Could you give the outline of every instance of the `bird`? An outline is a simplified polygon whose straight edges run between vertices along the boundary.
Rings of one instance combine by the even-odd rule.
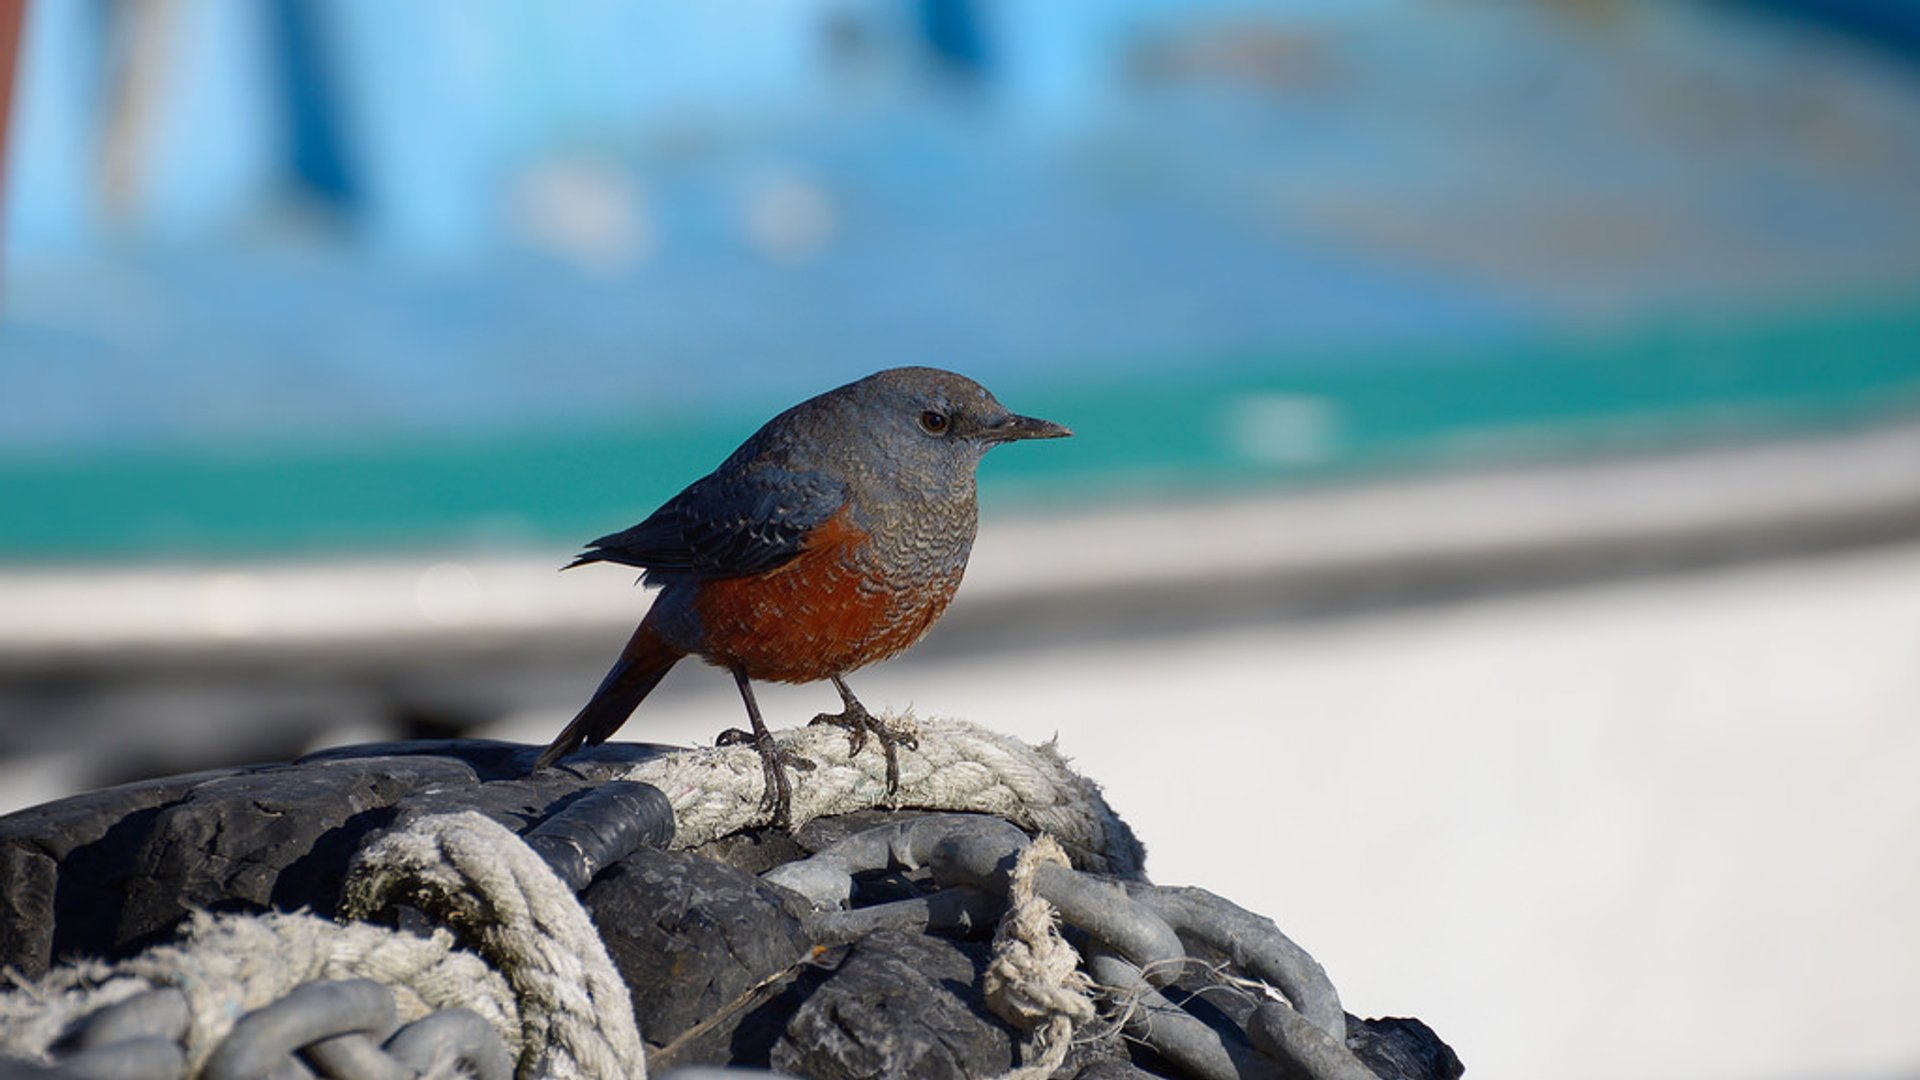
[[[846,728],[852,755],[872,736],[886,754],[888,792],[898,790],[897,745],[916,750],[918,742],[872,716],[847,686],[847,673],[902,652],[920,639],[947,608],[961,581],[977,531],[976,467],[989,449],[1006,442],[1071,436],[1062,424],[1013,413],[970,377],[929,366],[886,369],[796,404],[763,425],[720,464],[630,528],[598,538],[563,569],[601,562],[641,568],[643,581],[661,591],[587,702],[536,760],[536,771],[614,735],[674,665],[690,655],[731,672],[752,730],[729,729],[717,739],[720,745],[752,744],[760,755],[765,782],[759,807],[777,827],[791,824],[792,786],[787,767],[805,771],[813,764],[777,749],[753,695],[753,680],[789,683],[832,682],[844,709],[813,720]]]

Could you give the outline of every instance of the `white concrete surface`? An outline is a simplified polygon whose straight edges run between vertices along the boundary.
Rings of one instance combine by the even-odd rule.
[[[1920,591],[1920,545],[1331,622],[1223,630],[1195,636],[1072,644],[942,666],[903,658],[852,680],[867,703],[963,717],[1063,747],[1143,836],[1156,881],[1204,885],[1272,918],[1324,963],[1356,1014],[1422,1016],[1452,1042],[1476,1079],[1540,1080],[1894,1077],[1920,1075]],[[685,664],[622,737],[695,743],[739,721],[731,682],[715,670]],[[829,687],[767,687],[761,701],[777,727],[836,704]],[[492,734],[544,742],[565,717],[521,716]]]

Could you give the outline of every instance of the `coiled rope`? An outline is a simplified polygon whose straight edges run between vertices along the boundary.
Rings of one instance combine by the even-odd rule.
[[[576,895],[534,851],[515,834],[483,815],[471,811],[424,817],[362,849],[353,859],[344,893],[343,915],[368,918],[396,904],[414,907],[459,932],[506,979],[518,1004],[522,1071],[563,1079],[644,1076],[644,1055],[627,988]]]
[[[421,937],[366,923],[340,923],[306,914],[214,915],[199,911],[190,918],[180,939],[114,963],[78,962],[61,966],[0,996],[0,1046],[10,1053],[49,1062],[53,1045],[82,1019],[148,992],[168,987],[185,996],[185,1021],[176,1037],[183,1075],[198,1076],[241,1018],[282,999],[303,985],[327,980],[370,979],[391,989],[399,1021],[415,1021],[439,1011],[461,1009],[480,1015],[518,1053],[519,1009],[506,980],[480,957],[457,948],[453,934],[441,928]]]
[[[1074,771],[1052,741],[1035,746],[964,721],[940,718],[917,720],[908,712],[887,722],[918,731],[919,749],[899,755],[900,789],[891,797],[886,792],[885,756],[872,749],[852,755],[844,731],[823,725],[778,733],[779,746],[814,763],[795,786],[791,810],[795,829],[812,819],[879,807],[982,813],[1004,818],[1031,834],[1053,835],[1078,869],[1127,877],[1140,875],[1145,855],[1132,834],[1106,803],[1097,784]],[[699,748],[646,761],[621,769],[618,777],[649,783],[666,793],[677,817],[674,847],[694,847],[766,820],[759,807],[764,781],[760,757],[750,746]]]
[[[441,1033],[473,1033],[461,1018],[477,1017],[523,1076],[582,1078],[645,1077],[645,1051],[627,987],[573,889],[542,852],[575,878],[622,856],[621,851],[581,851],[600,834],[637,844],[633,829],[574,829],[562,810],[538,828],[549,833],[536,847],[484,814],[466,811],[415,817],[367,844],[350,860],[338,922],[307,914],[193,915],[180,939],[112,964],[72,962],[0,996],[0,1052],[44,1062],[68,1060],[75,1031],[149,1055],[141,1074],[236,1080],[296,1049],[328,1075],[449,1075],[459,1053],[465,1074],[487,1075],[484,1050],[440,1048],[431,1062],[402,1051],[433,1042],[387,1028],[437,1017]],[[1153,979],[1184,954],[1172,924],[1227,953],[1288,996],[1248,1032],[1264,1049],[1325,1080],[1364,1072],[1343,1046],[1343,1014],[1322,971],[1269,923],[1198,892],[1170,892],[1139,882],[1142,850],[1089,781],[1072,772],[1051,744],[1034,747],[955,720],[919,722],[920,750],[902,756],[899,792],[887,795],[882,754],[850,755],[843,733],[818,727],[780,734],[783,748],[813,760],[794,793],[794,821],[882,806],[971,812],[999,817],[926,817],[853,835],[806,860],[777,867],[764,876],[811,898],[820,910],[809,926],[815,941],[840,940],[891,919],[921,920],[943,911],[975,923],[989,909],[1001,917],[985,985],[992,1010],[1026,1033],[1017,1078],[1035,1080],[1063,1066],[1076,1029],[1095,1019],[1095,988],[1057,926],[1063,914],[1100,946],[1090,965],[1111,994],[1119,981],[1100,975],[1125,955]],[[619,769],[617,776],[661,787],[679,818],[672,845],[688,848],[762,822],[759,756],[742,747],[668,754]],[[844,911],[854,872],[895,864],[932,866],[945,893],[856,911]],[[574,806],[621,816],[631,791],[602,789]],[[434,924],[424,935],[392,929],[367,919],[408,923],[411,910]],[[331,1025],[300,1019],[308,1006],[353,1017]],[[113,1010],[144,995],[140,1024],[125,1023]],[[392,991],[391,1020],[378,992],[367,980]],[[173,992],[184,996],[184,1017],[172,1019]],[[1202,1046],[1195,1059],[1220,1060],[1222,1051]],[[1086,870],[1131,882],[1129,893]]]

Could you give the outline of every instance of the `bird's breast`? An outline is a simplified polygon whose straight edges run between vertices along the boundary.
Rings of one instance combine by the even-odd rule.
[[[963,534],[934,522],[903,528],[892,522],[865,528],[845,511],[812,530],[798,556],[770,572],[702,583],[693,604],[704,640],[701,652],[715,663],[743,667],[753,679],[804,683],[843,673],[893,655],[916,643],[944,611],[960,583],[972,539],[971,514]]]

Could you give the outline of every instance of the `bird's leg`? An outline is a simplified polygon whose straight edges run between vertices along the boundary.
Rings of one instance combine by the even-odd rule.
[[[886,760],[887,793],[892,794],[899,789],[899,771],[896,747],[903,746],[910,750],[918,749],[917,735],[913,731],[896,729],[874,716],[860,703],[840,676],[834,675],[829,678],[842,699],[844,708],[840,714],[819,714],[813,719],[812,724],[826,724],[846,728],[848,736],[850,757],[862,749],[870,733],[883,748]]]
[[[765,783],[759,809],[772,812],[772,825],[783,829],[791,824],[791,783],[787,774],[787,767],[807,772],[813,768],[813,762],[778,748],[763,721],[744,669],[735,667],[732,671],[750,719],[752,730],[728,729],[716,739],[716,746],[753,744],[761,758]]]

